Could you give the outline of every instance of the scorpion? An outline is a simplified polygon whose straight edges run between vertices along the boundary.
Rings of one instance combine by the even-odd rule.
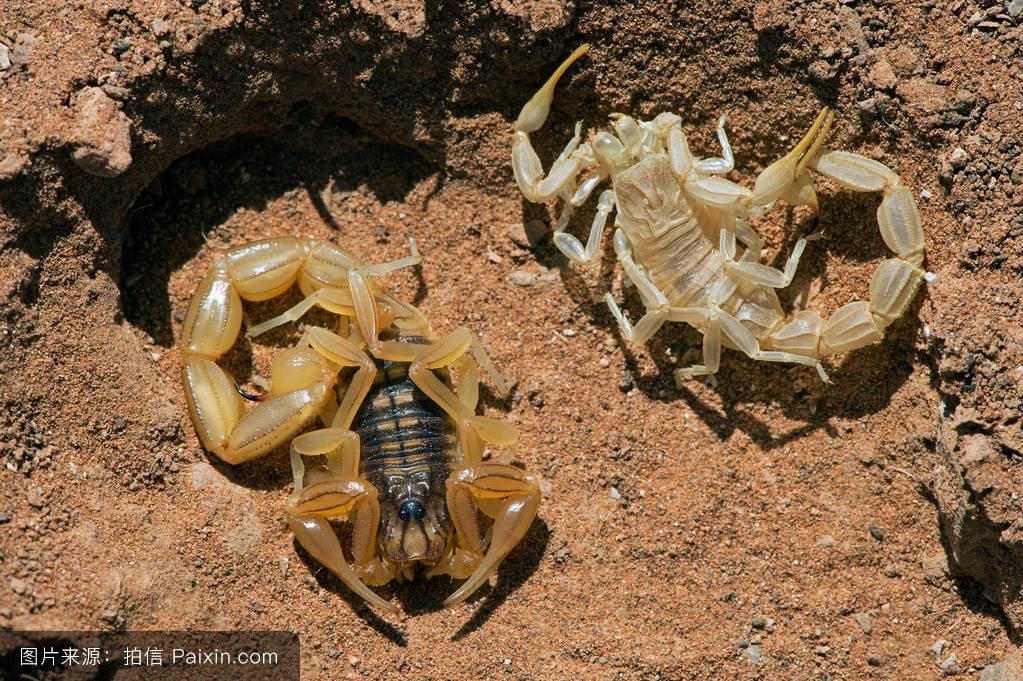
[[[207,272],[190,303],[181,331],[182,377],[189,413],[204,447],[232,465],[263,456],[289,440],[294,489],[286,505],[286,519],[300,544],[358,595],[381,610],[395,614],[397,608],[367,587],[413,578],[419,568],[429,577],[445,574],[465,582],[443,602],[448,607],[464,601],[482,585],[523,537],[535,517],[540,499],[539,477],[510,465],[519,434],[511,424],[476,414],[480,367],[488,373],[503,395],[509,392],[478,338],[462,327],[438,339],[418,308],[389,294],[376,279],[394,270],[419,263],[419,254],[410,238],[412,256],[371,266],[330,242],[281,236],[232,248]],[[282,294],[297,281],[305,299],[278,316],[246,330],[249,337],[298,319],[315,306],[339,316],[337,332],[307,324],[296,347],[282,351],[272,362],[270,388],[261,396],[245,395],[216,361],[235,344],[243,319],[242,300],[263,301]],[[330,519],[351,520],[353,564],[348,563]],[[500,456],[484,460],[486,443],[502,450]],[[325,427],[298,434],[318,415]],[[485,535],[480,531],[481,515],[493,521]],[[246,412],[243,396],[258,402]],[[306,467],[307,458],[319,465]]]
[[[620,113],[609,116],[613,132],[601,131],[582,141],[582,122],[576,123],[574,135],[546,174],[528,135],[544,126],[556,84],[567,68],[590,48],[584,44],[573,52],[522,109],[514,127],[511,157],[515,181],[527,200],[538,203],[560,198],[564,205],[553,232],[553,243],[575,265],[594,268],[608,217],[617,208],[613,246],[627,284],[635,284],[646,313],[633,325],[608,291],[603,298],[627,342],[642,346],[666,321],[687,322],[703,333],[703,363],[675,369],[676,380],[718,372],[722,346],[740,350],[753,359],[815,366],[822,380],[829,380],[820,360],[827,355],[847,352],[881,340],[887,327],[907,310],[923,278],[924,241],[920,217],[911,192],[889,167],[856,153],[822,150],[835,114],[828,108],[822,109],[808,132],[790,152],[759,173],[752,191],[719,176],[733,170],[735,160],[724,128],[726,116],[719,117],[716,132],[722,157],[700,158],[691,152],[678,115],[665,112],[646,122]],[[810,206],[816,223],[819,203],[808,171],[812,170],[853,191],[883,191],[877,218],[883,241],[896,255],[883,261],[872,276],[869,300],[844,304],[826,321],[815,311],[800,310],[786,317],[774,289],[788,287],[807,242],[821,237],[818,231],[798,240],[782,271],[760,263],[762,240],[743,218],[764,215],[780,199],[793,206]],[[566,231],[572,214],[607,179],[611,186],[600,194],[586,245]]]

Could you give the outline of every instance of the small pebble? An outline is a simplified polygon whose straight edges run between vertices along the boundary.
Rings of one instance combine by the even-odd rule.
[[[534,285],[538,279],[537,275],[524,270],[517,270],[510,273],[506,278],[507,282],[513,285],[526,287]]]
[[[753,617],[751,620],[750,626],[755,629],[764,629],[766,625],[766,620],[762,617]]]
[[[872,633],[872,622],[869,613],[856,613],[852,615],[854,620],[858,625],[863,633],[868,635]]]
[[[749,645],[744,649],[744,654],[749,662],[754,663],[760,662],[762,658],[762,650],[760,646],[756,645]]]
[[[155,36],[160,37],[166,36],[170,30],[168,23],[164,19],[157,18],[152,21],[151,27]]]
[[[953,653],[940,664],[941,669],[943,674],[947,676],[959,675],[960,671],[956,655]]]
[[[124,101],[130,96],[130,89],[109,84],[104,84],[101,88],[108,96],[114,99]]]
[[[76,116],[72,134],[75,145],[73,157],[77,165],[90,174],[102,177],[115,177],[126,171],[132,163],[131,148],[131,121],[118,107],[116,103],[100,87],[90,87],[81,91],[77,97]]]
[[[962,169],[967,164],[968,158],[967,152],[962,147],[958,147],[954,149],[949,158],[949,162],[954,169]]]
[[[615,487],[612,487],[610,491],[610,495],[612,499],[618,500],[622,498],[622,496]]]
[[[508,226],[508,234],[512,241],[523,248],[531,248],[537,245],[541,241],[548,231],[546,227],[542,221],[534,219],[523,223],[513,223]]]
[[[25,593],[27,589],[26,583],[22,580],[18,578],[12,578],[10,581],[11,588],[15,593],[20,595]]]
[[[869,74],[869,78],[872,84],[877,88],[883,90],[889,90],[894,88],[898,82],[891,65],[886,59],[879,59],[871,69]]]
[[[825,548],[832,548],[838,545],[838,543],[836,539],[830,535],[823,535],[816,543],[817,546]]]
[[[868,652],[866,656],[866,660],[869,665],[877,667],[882,666],[883,662],[882,658],[878,654],[874,652]]]
[[[0,162],[0,181],[12,179],[22,172],[27,163],[27,159],[19,154],[15,153],[8,153]]]
[[[868,526],[868,530],[872,537],[878,541],[883,541],[884,537],[883,531],[878,525],[874,523],[870,523]]]

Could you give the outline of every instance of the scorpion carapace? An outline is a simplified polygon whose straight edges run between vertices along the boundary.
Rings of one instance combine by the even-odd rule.
[[[504,384],[478,339],[464,328],[437,339],[418,308],[387,293],[376,280],[392,270],[419,262],[418,253],[387,264],[367,265],[331,243],[285,237],[259,241],[229,250],[202,281],[187,312],[180,341],[185,393],[193,423],[205,447],[233,465],[259,457],[290,440],[295,489],[286,506],[286,518],[302,546],[372,605],[394,613],[397,609],[366,586],[412,577],[420,565],[429,576],[444,574],[466,580],[444,603],[454,606],[477,590],[524,535],[536,514],[540,497],[538,477],[509,464],[519,437],[514,426],[476,414],[480,366],[504,393]],[[281,315],[247,330],[250,337],[299,318],[315,305],[340,316],[337,332],[307,325],[297,347],[283,351],[273,362],[269,394],[247,412],[231,378],[215,363],[234,343],[242,325],[242,300],[265,300],[285,292],[296,280],[306,299]],[[330,519],[351,519],[353,564],[348,563]],[[484,442],[504,450],[500,458],[484,461]],[[317,416],[326,427],[298,434]],[[480,515],[494,520],[487,534],[480,532]],[[448,368],[455,368],[458,380],[453,388]],[[307,458],[321,462],[307,469]]]
[[[882,340],[886,328],[907,310],[923,278],[924,239],[920,218],[911,191],[900,183],[898,175],[884,165],[855,153],[823,150],[834,114],[825,107],[794,150],[762,171],[752,191],[718,176],[733,170],[734,161],[721,116],[716,130],[723,156],[702,159],[691,153],[678,116],[665,112],[646,122],[621,114],[611,115],[613,132],[601,131],[582,140],[581,125],[546,175],[528,136],[544,124],[558,79],[589,47],[584,44],[566,59],[536,95],[523,107],[515,126],[511,159],[517,184],[526,198],[537,203],[560,197],[565,204],[554,230],[553,242],[573,263],[595,268],[606,221],[616,208],[614,248],[627,280],[636,286],[646,312],[634,326],[624,315],[610,292],[604,298],[627,341],[642,345],[667,321],[688,322],[703,333],[703,363],[676,369],[676,379],[718,371],[722,346],[738,349],[754,359],[812,365],[828,380],[819,359],[829,354],[846,352]],[[817,312],[802,311],[786,316],[774,290],[789,285],[808,241],[821,237],[818,232],[799,240],[782,271],[759,263],[763,242],[742,218],[765,214],[779,200],[817,210],[817,198],[810,177],[811,169],[854,191],[882,191],[883,196],[877,215],[882,238],[896,256],[883,261],[872,277],[869,301],[849,302],[824,321]],[[574,207],[582,205],[605,180],[612,185],[599,195],[596,214],[585,246],[565,231]]]

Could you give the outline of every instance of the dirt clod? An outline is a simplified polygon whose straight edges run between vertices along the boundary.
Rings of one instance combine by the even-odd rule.
[[[118,108],[116,102],[101,88],[86,88],[78,94],[73,139],[77,146],[72,154],[76,164],[90,174],[102,177],[115,177],[125,172],[132,163],[131,150],[131,127],[129,118]]]

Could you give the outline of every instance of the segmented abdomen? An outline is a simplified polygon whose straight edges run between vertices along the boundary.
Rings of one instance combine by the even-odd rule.
[[[455,444],[454,425],[442,409],[414,385],[407,372],[408,364],[377,361],[378,372],[375,381],[353,421],[352,428],[360,436],[363,473],[384,498],[393,493],[395,485],[420,486],[427,483],[432,491],[443,494]]]
[[[633,244],[639,262],[646,266],[652,282],[664,293],[671,305],[681,307],[705,307],[710,293],[723,277],[723,257],[704,235],[695,218],[691,218],[660,232],[638,244]]]

